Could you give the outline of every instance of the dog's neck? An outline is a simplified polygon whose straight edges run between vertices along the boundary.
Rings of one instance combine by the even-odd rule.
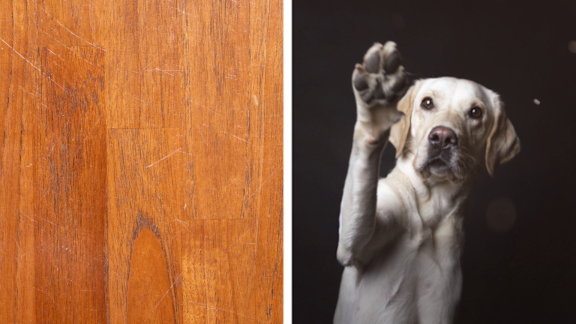
[[[403,174],[410,182],[415,192],[416,198],[421,206],[425,204],[432,204],[434,208],[427,208],[427,210],[435,211],[435,213],[430,215],[421,215],[423,221],[433,226],[440,223],[447,218],[462,218],[464,215],[464,207],[472,187],[475,182],[475,177],[458,182],[454,182],[447,179],[441,179],[430,177],[423,177],[413,166],[414,155],[404,154],[396,162],[396,169]]]

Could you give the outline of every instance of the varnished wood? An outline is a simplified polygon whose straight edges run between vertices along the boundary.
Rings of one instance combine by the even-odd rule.
[[[0,323],[281,323],[282,317],[282,1],[147,1],[13,0],[0,7],[0,269]]]
[[[108,299],[110,307],[110,320],[115,323],[125,322],[130,305],[126,304],[126,292],[131,296],[129,281],[130,277],[144,275],[133,271],[128,265],[132,264],[135,255],[143,253],[138,247],[145,249],[154,242],[135,246],[135,240],[139,240],[143,229],[154,232],[161,244],[164,255],[167,278],[157,278],[174,284],[181,273],[181,261],[180,244],[189,244],[175,239],[179,232],[187,229],[187,222],[182,215],[185,207],[183,180],[184,154],[179,151],[179,132],[175,129],[108,129],[108,232],[107,237],[108,275]],[[176,315],[180,315],[180,289],[175,285],[165,292],[164,299],[169,298],[174,305]],[[155,305],[150,308],[137,307],[139,312],[151,314]],[[141,266],[156,267],[156,263]],[[152,278],[147,277],[145,281],[151,281],[154,288]],[[148,290],[147,286],[138,289]]]
[[[106,202],[106,141],[104,83],[104,52],[93,47],[75,46],[68,48],[61,46],[41,47],[41,104],[35,108],[34,143],[38,146],[33,149],[34,186],[35,254],[36,318],[57,318],[65,322],[98,323],[106,320],[104,257]],[[84,308],[92,310],[87,313]]]
[[[32,1],[12,1],[4,4],[0,10],[0,113],[0,272],[0,303],[2,309],[0,316],[0,323],[25,323],[36,322],[36,307],[35,302],[38,291],[35,284],[35,231],[37,222],[34,216],[34,186],[33,157],[34,147],[41,144],[35,143],[33,130],[37,122],[34,108],[40,105],[40,59],[38,43],[38,31],[36,27],[37,15],[36,7]],[[13,12],[21,12],[17,16]]]
[[[132,254],[130,260],[130,269],[128,287],[127,313],[129,323],[142,323],[148,321],[158,323],[175,323],[173,299],[172,296],[166,296],[171,292],[166,260],[161,244],[153,230],[143,227],[136,233],[137,237],[133,244]]]

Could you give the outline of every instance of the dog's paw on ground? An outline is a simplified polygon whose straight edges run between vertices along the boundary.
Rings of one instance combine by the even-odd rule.
[[[377,105],[384,105],[397,102],[405,93],[408,85],[408,80],[402,65],[402,59],[395,43],[390,41],[383,45],[377,42],[365,53],[363,64],[356,64],[352,78],[353,88],[357,97],[369,107]]]

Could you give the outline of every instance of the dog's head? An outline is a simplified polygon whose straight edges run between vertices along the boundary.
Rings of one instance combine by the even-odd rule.
[[[513,126],[506,116],[503,103],[496,93],[472,81],[447,77],[431,79],[418,80],[408,91],[398,104],[398,110],[405,114],[405,118],[393,126],[390,135],[390,141],[396,148],[398,157],[402,155],[412,158],[414,169],[425,178],[447,179],[456,182],[465,181],[470,175],[477,174],[484,163],[490,175],[493,175],[498,165],[506,162],[520,152],[520,143]]]

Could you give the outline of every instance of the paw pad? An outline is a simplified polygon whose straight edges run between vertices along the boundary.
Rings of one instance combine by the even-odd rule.
[[[353,87],[355,92],[364,103],[370,104],[375,101],[382,102],[386,101],[390,102],[399,99],[406,92],[407,79],[402,66],[402,58],[396,47],[395,43],[388,42],[384,45],[377,43],[370,48],[365,55],[363,64],[357,64],[353,74]]]

